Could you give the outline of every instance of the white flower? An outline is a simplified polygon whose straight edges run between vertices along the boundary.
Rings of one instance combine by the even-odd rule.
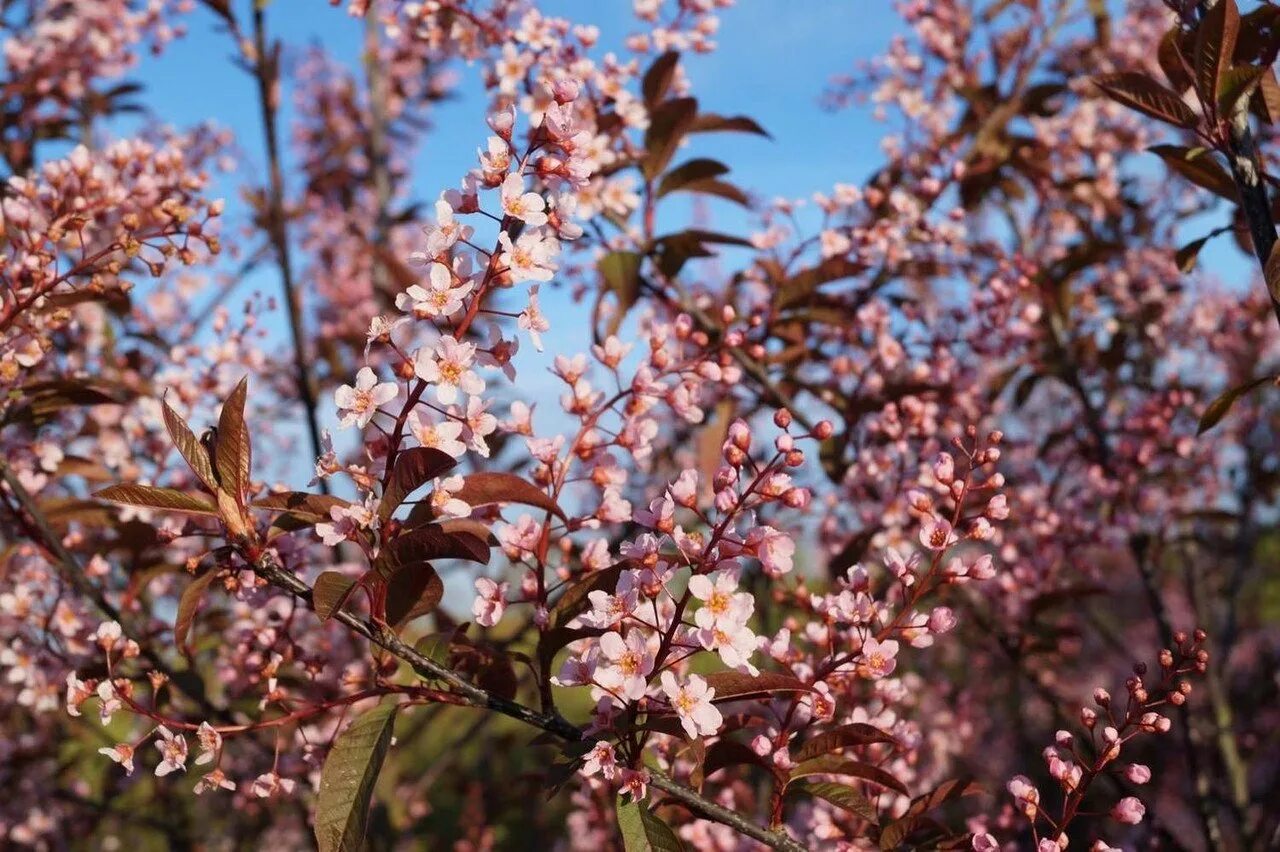
[[[653,669],[654,659],[645,639],[634,629],[625,639],[619,633],[610,631],[599,638],[600,651],[604,659],[595,675],[597,685],[626,699],[637,700],[645,696],[647,677]]]
[[[474,582],[478,594],[472,606],[472,611],[477,623],[485,627],[492,627],[501,619],[507,604],[506,596],[509,586],[506,582],[499,583],[485,577],[480,577]]]
[[[723,721],[722,713],[711,703],[716,691],[709,687],[704,679],[697,675],[690,675],[685,684],[679,684],[671,671],[662,671],[661,684],[686,733],[691,739],[701,736],[711,736],[717,733]]]
[[[540,194],[533,192],[525,192],[525,184],[522,175],[511,173],[504,179],[501,189],[501,195],[503,211],[507,216],[524,221],[527,225],[535,227],[543,225],[547,222],[548,218],[545,212],[545,201]]]
[[[471,395],[478,395],[484,391],[485,383],[471,368],[476,349],[475,344],[460,342],[451,336],[444,336],[437,343],[434,351],[423,348],[419,350],[415,359],[415,372],[419,379],[436,384],[436,395],[439,402],[447,405],[456,401],[459,390]]]
[[[98,753],[108,756],[111,760],[123,766],[127,775],[131,775],[134,769],[134,749],[132,745],[121,743],[113,747],[107,748],[106,747],[98,749]]]
[[[466,452],[466,445],[459,439],[464,428],[462,423],[452,419],[446,419],[439,423],[433,423],[420,417],[418,411],[410,412],[407,422],[410,430],[421,446],[439,450],[455,458],[461,457]],[[473,396],[472,402],[476,401]]]
[[[202,722],[197,731],[197,737],[200,749],[200,753],[194,761],[195,765],[202,765],[212,762],[215,758],[221,746],[222,736],[207,722]]]
[[[155,770],[155,776],[162,777],[176,770],[185,770],[185,765],[188,753],[188,746],[184,737],[174,734],[166,727],[162,725],[157,729],[161,738],[154,743],[162,756],[162,760]]]
[[[355,386],[343,385],[335,391],[334,398],[339,409],[344,412],[339,423],[344,428],[357,424],[362,428],[368,424],[380,406],[386,404],[396,397],[398,389],[395,383],[378,383],[376,374],[370,367],[364,367],[357,374]]]

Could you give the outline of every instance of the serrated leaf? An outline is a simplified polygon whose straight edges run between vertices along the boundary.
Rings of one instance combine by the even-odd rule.
[[[833,782],[814,782],[794,786],[789,789],[823,799],[874,825],[878,823],[879,815],[874,803],[855,788]]]
[[[514,474],[502,472],[480,472],[465,476],[461,488],[452,494],[473,507],[503,503],[516,503],[546,510],[562,520],[566,519],[564,513],[550,496],[540,488],[527,480]]]
[[[363,713],[338,737],[323,766],[316,808],[314,830],[320,852],[358,852],[362,847],[373,789],[391,743],[397,705],[383,703]]]
[[[1203,434],[1222,420],[1230,410],[1239,398],[1250,392],[1265,383],[1274,381],[1276,376],[1264,376],[1241,385],[1229,389],[1213,400],[1206,409],[1199,421],[1197,434]]]
[[[778,673],[762,673],[754,675],[733,671],[712,672],[704,677],[708,685],[716,690],[713,702],[733,700],[751,696],[759,696],[781,692],[802,692],[811,691],[811,687],[792,676]]]
[[[792,757],[794,761],[801,762],[848,747],[884,743],[897,743],[893,736],[871,725],[863,723],[850,723],[820,734],[807,741]]]
[[[342,607],[355,586],[355,582],[349,577],[339,572],[333,571],[324,571],[317,577],[312,590],[312,603],[314,611],[323,620],[327,620]]]
[[[1095,84],[1109,97],[1129,107],[1166,123],[1185,128],[1194,128],[1198,123],[1198,118],[1193,110],[1182,101],[1177,94],[1144,75],[1136,72],[1119,72],[1094,78]]]
[[[694,98],[686,97],[666,101],[658,105],[651,111],[650,124],[645,133],[645,146],[646,154],[641,164],[642,171],[647,179],[654,180],[665,171],[681,141],[691,128],[697,112],[697,102]]]
[[[816,775],[843,775],[858,778],[884,787],[904,795],[908,795],[908,788],[894,776],[885,770],[870,764],[834,755],[825,755],[802,762],[793,767],[790,774],[792,779]]]
[[[710,195],[734,202],[745,208],[751,208],[751,198],[742,190],[730,182],[717,179],[703,179],[705,180],[690,181],[677,188],[681,191]]]
[[[162,400],[162,412],[167,431],[176,448],[198,478],[212,491],[216,491],[218,486],[213,467],[206,451],[185,421],[166,401]]]
[[[415,447],[397,453],[393,468],[393,474],[380,502],[378,514],[384,520],[390,517],[411,493],[453,468],[458,463],[455,458],[437,449],[424,447]]]
[[[620,795],[616,801],[617,820],[625,852],[683,852],[683,845],[670,827],[653,813],[646,804],[634,800],[624,801]]]
[[[215,504],[203,495],[198,495],[171,488],[132,484],[118,484],[100,490],[93,495],[99,499],[121,504],[156,509],[203,515],[218,516],[219,512]]]
[[[222,486],[239,500],[248,493],[252,463],[250,435],[244,417],[248,380],[247,376],[240,380],[223,404],[217,431],[215,459]]]

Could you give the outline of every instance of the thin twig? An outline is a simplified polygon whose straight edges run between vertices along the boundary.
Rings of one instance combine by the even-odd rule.
[[[266,227],[279,267],[290,325],[297,392],[304,408],[313,457],[318,458],[324,454],[318,420],[316,392],[305,346],[301,298],[293,275],[284,202],[284,186],[277,127],[279,87],[278,44],[268,44],[265,29],[264,3],[255,3],[253,13],[255,55],[251,69],[257,85],[269,174]],[[328,493],[328,483],[322,478],[319,484],[322,492]]]
[[[490,709],[552,734],[569,743],[584,740],[584,732],[558,714],[540,712],[514,701],[490,693],[422,654],[399,638],[390,628],[339,609],[332,618],[405,662],[421,677],[443,681],[473,706]],[[659,771],[649,768],[650,784],[686,805],[693,811],[727,826],[772,848],[786,852],[804,852],[805,847],[788,836],[766,830],[742,816],[711,801]],[[272,551],[266,549],[253,564],[256,573],[272,585],[311,603],[311,589],[300,579],[283,568]]]

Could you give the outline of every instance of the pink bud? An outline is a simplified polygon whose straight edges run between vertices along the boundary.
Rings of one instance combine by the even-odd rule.
[[[1138,785],[1145,784],[1151,779],[1151,771],[1147,766],[1140,764],[1130,764],[1124,771],[1125,776],[1130,782]]]
[[[1124,797],[1112,808],[1111,813],[1112,818],[1122,823],[1134,825],[1141,822],[1145,813],[1145,807],[1136,797]]]

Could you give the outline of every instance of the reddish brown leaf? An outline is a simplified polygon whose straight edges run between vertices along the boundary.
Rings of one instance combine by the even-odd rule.
[[[250,436],[244,417],[248,380],[246,375],[236,386],[223,404],[218,426],[215,458],[221,485],[239,501],[248,493],[252,465]]]
[[[424,447],[415,447],[397,453],[394,464],[392,477],[382,497],[379,507],[379,516],[384,520],[390,517],[411,493],[454,467],[458,463],[453,457],[437,449]]]
[[[344,574],[334,571],[325,571],[317,577],[312,590],[312,603],[314,611],[323,620],[327,620],[344,605],[355,585],[354,580]]]
[[[395,572],[387,582],[386,619],[390,625],[399,626],[413,619],[432,612],[439,605],[444,593],[443,584],[437,572],[427,562],[403,567]]]
[[[162,411],[167,431],[179,452],[197,477],[213,492],[217,489],[217,480],[210,460],[206,451],[182,417],[173,410],[166,401],[162,401]]]
[[[208,570],[195,578],[187,585],[179,599],[174,626],[174,641],[177,646],[189,655],[187,639],[200,605],[208,588],[218,572],[212,570]]]
[[[1164,87],[1142,74],[1135,72],[1119,72],[1094,78],[1095,84],[1109,97],[1129,107],[1166,123],[1185,128],[1194,128],[1198,123],[1198,118],[1193,110],[1184,103],[1176,93]]]
[[[516,503],[546,510],[565,521],[565,515],[555,502],[540,488],[515,474],[500,472],[480,472],[465,476],[462,488],[453,495],[474,507],[502,503]]]
[[[1234,0],[1218,0],[1202,19],[1197,30],[1194,67],[1196,78],[1196,86],[1202,100],[1209,108],[1215,108],[1218,93],[1227,70],[1230,66],[1239,30],[1239,12]]]
[[[895,791],[903,795],[908,795],[908,787],[888,772],[873,765],[832,755],[825,755],[802,762],[793,767],[790,774],[791,779],[815,775],[841,775],[855,777]]]
[[[347,507],[349,502],[333,496],[290,491],[270,494],[251,502],[252,507],[275,511],[283,511],[311,524],[331,521],[330,509],[336,506]]]
[[[863,723],[851,723],[820,734],[807,741],[792,757],[798,763],[847,747],[867,745],[877,743],[896,743],[895,739],[889,734],[871,725]]]
[[[715,689],[714,702],[718,702],[783,692],[800,692],[811,691],[811,687],[792,676],[779,673],[764,673],[752,675],[734,671],[723,671],[709,674],[705,676],[708,685]]]
[[[168,511],[215,516],[219,515],[217,506],[205,496],[181,491],[176,489],[135,484],[118,484],[100,490],[94,494],[96,498],[116,503]]]

